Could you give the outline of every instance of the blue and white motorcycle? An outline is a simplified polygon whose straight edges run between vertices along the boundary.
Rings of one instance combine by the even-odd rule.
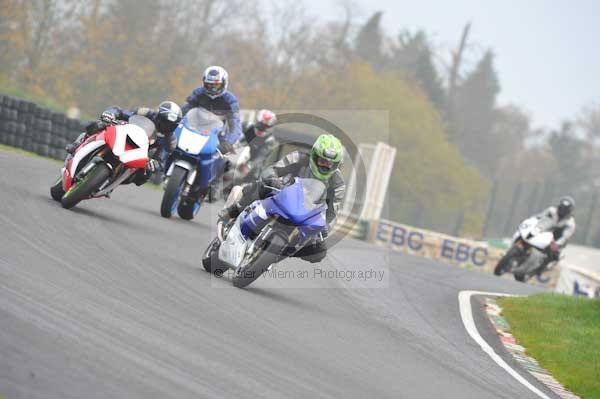
[[[201,260],[207,272],[221,275],[228,269],[234,269],[233,285],[239,288],[247,287],[274,264],[286,257],[290,257],[302,248],[322,238],[322,233],[326,227],[326,185],[319,180],[295,177],[294,183],[280,190],[270,187],[272,195],[262,200],[258,200],[249,205],[237,218],[221,229],[205,251]]]
[[[202,200],[208,192],[211,183],[218,175],[225,162],[218,149],[219,141],[219,135],[223,129],[223,122],[217,115],[202,108],[194,108],[189,111],[174,132],[177,142],[176,147],[167,160],[165,167],[167,171],[164,185],[165,189],[161,205],[161,216],[169,218],[177,211],[180,217],[187,220],[192,219],[200,208]]]

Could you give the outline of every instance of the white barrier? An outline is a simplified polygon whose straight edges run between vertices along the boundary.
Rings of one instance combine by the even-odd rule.
[[[560,268],[560,276],[554,292],[577,296],[584,296],[592,298],[600,298],[600,273],[596,273],[589,270],[566,263],[561,263]]]
[[[377,223],[370,223],[366,240],[377,245],[387,247],[393,250],[440,261],[456,265],[462,268],[476,270],[487,273],[492,273],[497,263],[506,251],[491,247],[485,242],[460,238],[385,220],[381,220]],[[529,284],[551,288],[556,286],[559,275],[558,267],[544,273],[540,276],[535,276],[528,281]],[[513,278],[510,274],[505,278]]]

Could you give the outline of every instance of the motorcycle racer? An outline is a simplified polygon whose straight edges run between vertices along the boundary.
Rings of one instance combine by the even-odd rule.
[[[242,210],[257,199],[264,199],[270,192],[269,186],[280,189],[294,182],[294,177],[318,179],[327,185],[327,205],[326,218],[328,230],[325,234],[332,229],[340,207],[345,195],[345,184],[339,168],[343,157],[343,147],[340,141],[334,136],[327,133],[318,137],[312,147],[310,154],[298,151],[290,153],[264,171],[260,181],[234,187],[224,207],[219,213],[218,229],[225,225],[228,221],[238,216]],[[317,263],[326,257],[327,248],[324,239],[301,249],[293,256],[299,257],[312,263]]]
[[[257,161],[264,160],[276,144],[275,139],[269,129],[273,127],[276,124],[277,120],[276,114],[272,111],[266,109],[262,109],[256,113],[255,121],[245,129],[244,136],[250,150],[250,161],[256,163]]]
[[[551,262],[560,260],[560,251],[566,247],[568,240],[572,237],[575,232],[576,226],[575,220],[573,216],[575,205],[574,199],[569,196],[565,196],[559,199],[558,205],[549,207],[545,210],[536,216],[539,220],[539,225],[544,227],[546,231],[552,231],[554,239],[546,251],[546,256],[538,273],[541,274]]]
[[[154,123],[158,133],[160,133],[158,140],[150,147],[155,149],[154,158],[164,159],[168,153],[172,151],[174,145],[173,132],[182,118],[182,112],[180,107],[175,103],[171,101],[164,101],[159,104],[157,109],[142,107],[132,110],[124,110],[117,106],[110,107],[103,112],[98,120],[93,121],[87,124],[84,131],[74,142],[66,146],[66,151],[71,155],[83,141],[90,136],[99,132],[117,121],[128,121],[131,116],[138,115],[146,117]],[[149,179],[151,174],[158,170],[159,166],[157,159],[150,159],[145,170],[138,171],[133,177],[133,182],[137,185],[142,185]]]
[[[229,81],[228,73],[225,69],[219,66],[209,66],[204,72],[202,80],[204,86],[194,89],[190,96],[188,96],[182,110],[184,116],[191,108],[201,107],[217,115],[225,117],[227,124],[227,129],[221,142],[220,149],[222,153],[232,152],[234,144],[238,141],[242,133],[241,121],[239,111],[239,103],[235,95],[227,90]]]

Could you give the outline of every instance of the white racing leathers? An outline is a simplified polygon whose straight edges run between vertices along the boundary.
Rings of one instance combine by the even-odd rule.
[[[576,226],[575,219],[571,216],[563,219],[559,219],[557,207],[555,206],[551,206],[536,216],[540,221],[538,225],[544,231],[550,231],[553,233],[555,242],[562,248],[564,248],[569,240],[575,232]]]

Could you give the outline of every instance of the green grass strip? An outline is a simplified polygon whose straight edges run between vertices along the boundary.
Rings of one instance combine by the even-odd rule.
[[[563,295],[542,293],[526,297],[502,298],[498,300],[503,310],[503,314],[510,324],[512,333],[520,344],[527,348],[527,354],[534,358],[560,382],[575,394],[587,399],[600,398],[600,300],[595,299],[572,297]]]
[[[33,152],[28,151],[15,147],[3,144],[0,144],[0,150],[15,153],[20,155],[27,156],[44,159],[52,161],[61,164],[65,162],[63,161],[52,158],[39,155]]]

